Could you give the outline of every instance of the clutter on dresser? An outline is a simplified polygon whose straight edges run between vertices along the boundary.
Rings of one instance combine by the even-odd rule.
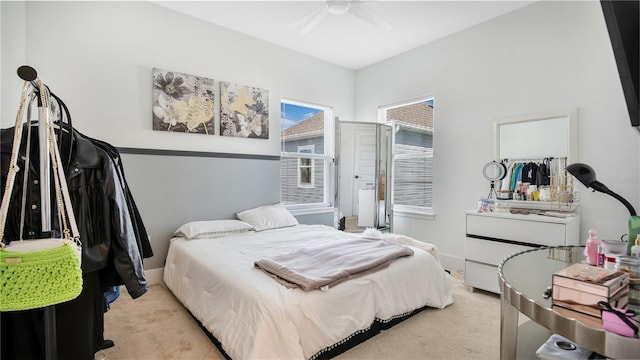
[[[507,211],[512,214],[529,215],[531,214],[545,216],[560,218],[567,218],[574,217],[577,215],[573,212],[554,211],[546,210],[540,210],[524,208],[511,208]]]
[[[482,198],[478,200],[478,206],[477,211],[481,213],[485,213],[494,211],[495,209],[495,200],[487,198]]]
[[[577,189],[574,185],[572,176],[568,174],[565,168],[567,161],[567,157],[546,157],[539,159],[502,159],[498,162],[494,161],[486,164],[483,169],[483,174],[487,180],[491,181],[491,187],[488,198],[496,198],[495,211],[508,211],[512,208],[553,211],[563,213],[574,213],[579,205]]]

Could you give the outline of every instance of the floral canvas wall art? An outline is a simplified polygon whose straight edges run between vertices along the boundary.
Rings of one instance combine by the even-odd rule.
[[[220,134],[223,136],[230,136],[252,138],[269,139],[269,121],[269,95],[268,90],[225,82],[220,82],[220,96],[221,100],[220,109]]]
[[[176,132],[184,132],[214,135],[214,80],[202,77],[153,68],[153,130]]]

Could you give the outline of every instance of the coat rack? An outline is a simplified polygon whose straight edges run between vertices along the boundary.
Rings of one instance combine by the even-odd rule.
[[[50,189],[50,160],[47,146],[43,146],[47,141],[49,134],[49,128],[42,121],[43,117],[44,119],[41,99],[38,95],[39,120],[38,123],[38,132],[40,156],[40,178],[39,183],[40,187],[41,211],[41,220],[42,232],[51,232],[51,212]],[[52,306],[46,306],[44,310],[45,352],[46,360],[57,360],[57,354],[55,308]],[[39,90],[35,82],[38,78],[37,71],[32,67],[24,65],[17,68],[17,73],[20,78],[31,83],[37,93]],[[28,119],[28,125],[31,126],[29,122],[32,119]],[[28,169],[25,169],[25,177]],[[29,150],[27,144],[27,152]]]
[[[46,144],[49,134],[49,129],[47,126],[43,126],[42,121],[39,121],[38,131],[38,135],[40,147],[40,177],[41,221],[42,231],[45,232],[51,231],[51,221],[50,217],[51,211],[50,192],[50,171],[49,173],[50,160],[47,147],[41,144]],[[17,72],[19,77],[26,81],[28,81],[33,85],[37,92],[39,91],[35,81],[38,77],[36,70],[30,66],[24,65],[17,69]],[[42,109],[42,105],[40,97],[38,97],[39,120],[43,119]]]

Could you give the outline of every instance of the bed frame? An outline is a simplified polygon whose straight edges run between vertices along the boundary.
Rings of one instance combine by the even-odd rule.
[[[384,330],[387,330],[402,322],[427,309],[429,307],[425,306],[387,321],[377,320],[372,323],[368,329],[356,332],[347,338],[318,352],[311,357],[310,360],[321,359],[329,359],[335,357],[364,342],[372,338]],[[210,333],[196,317],[187,310],[191,316],[224,357],[228,360],[233,360],[226,352],[217,338]]]

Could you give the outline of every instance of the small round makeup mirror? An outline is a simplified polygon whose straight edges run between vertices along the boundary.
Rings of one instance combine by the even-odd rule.
[[[483,170],[483,174],[485,178],[491,182],[491,186],[490,191],[488,197],[490,199],[496,199],[497,195],[495,188],[495,181],[501,180],[505,178],[506,172],[506,166],[502,163],[497,162],[495,161],[491,161],[484,165]]]

